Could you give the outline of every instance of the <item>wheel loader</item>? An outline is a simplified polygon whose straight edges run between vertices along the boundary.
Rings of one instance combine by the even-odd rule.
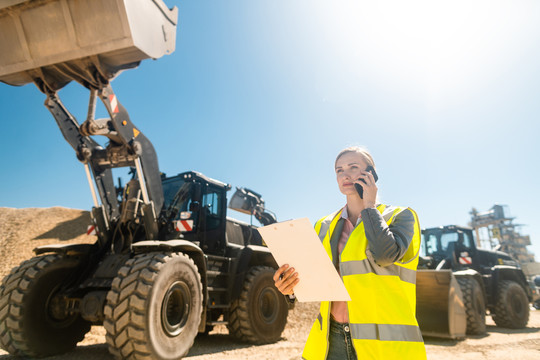
[[[485,317],[488,310],[497,326],[515,329],[526,328],[529,316],[529,304],[532,300],[532,295],[524,274],[518,262],[506,253],[476,248],[472,228],[450,225],[422,230],[422,249],[417,274],[417,316],[420,328],[425,335],[455,338],[461,338],[467,334],[474,335],[484,334],[486,330]]]
[[[187,354],[197,335],[207,333],[217,324],[226,324],[231,334],[243,341],[260,344],[279,340],[287,319],[289,304],[273,285],[272,277],[277,265],[253,225],[227,217],[227,194],[231,186],[191,170],[168,178],[159,171],[157,156],[152,144],[134,124],[109,84],[122,70],[134,68],[144,59],[161,57],[174,51],[178,10],[168,8],[162,0],[43,0],[33,1],[7,0],[0,5],[0,81],[12,85],[35,84],[46,96],[45,104],[85,169],[94,204],[90,215],[98,238],[94,244],[50,245],[36,248],[34,257],[16,266],[0,285],[0,346],[11,354],[27,358],[43,357],[71,351],[93,325],[104,325],[109,351],[118,359],[179,359]],[[276,216],[267,210],[261,195],[247,188],[237,188],[228,207],[255,217],[263,226],[275,222]],[[80,124],[60,101],[57,91],[74,80],[89,90],[88,117]],[[125,186],[114,186],[112,169],[131,168],[132,177]],[[108,116],[102,119],[94,118],[97,100],[102,101]],[[109,141],[104,148],[93,139],[102,135]]]

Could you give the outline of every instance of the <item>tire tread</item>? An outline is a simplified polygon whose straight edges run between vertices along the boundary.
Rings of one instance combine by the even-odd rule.
[[[248,307],[249,297],[251,290],[254,286],[259,275],[268,272],[273,272],[276,270],[267,266],[256,266],[251,268],[246,276],[241,294],[238,299],[232,302],[230,310],[229,322],[227,326],[232,335],[241,341],[254,344],[262,344],[269,342],[263,339],[262,339],[256,334],[251,321]]]
[[[497,296],[497,301],[495,307],[495,313],[492,317],[497,326],[505,328],[518,329],[526,327],[529,319],[529,303],[523,304],[526,308],[526,318],[522,321],[518,323],[518,319],[513,318],[507,303],[504,301],[507,293],[510,289],[511,286],[518,286],[522,290],[526,297],[525,293],[517,282],[508,280],[505,280],[500,282],[498,289]]]
[[[33,348],[31,343],[24,333],[24,317],[25,297],[33,287],[38,276],[48,267],[57,262],[63,260],[62,256],[55,254],[50,254],[32,258],[23,262],[18,266],[12,269],[10,273],[4,278],[0,287],[0,346],[13,355],[31,357],[38,357],[51,354],[44,354],[40,351]],[[91,329],[89,323],[87,328],[80,331],[74,339],[73,347],[84,338],[84,334]]]
[[[161,268],[171,259],[175,257],[185,257],[195,269],[197,268],[192,259],[181,253],[152,253],[138,255],[126,262],[124,266],[120,269],[107,296],[107,302],[104,310],[105,316],[104,326],[106,330],[106,341],[110,353],[117,359],[138,360],[149,360],[153,359],[150,347],[145,338],[145,323],[146,315],[144,305],[152,289],[153,284]],[[201,283],[200,273],[196,271],[199,283]],[[191,341],[188,348],[193,345],[195,336]],[[202,298],[202,287],[201,289],[201,300]]]
[[[484,303],[484,314],[481,321],[478,321],[477,316],[475,309],[474,286],[480,286],[476,280],[472,278],[466,278],[458,278],[457,280],[460,286],[464,299],[466,313],[467,319],[467,334],[474,335],[480,335],[486,333],[485,314],[485,304],[482,298],[482,303]]]

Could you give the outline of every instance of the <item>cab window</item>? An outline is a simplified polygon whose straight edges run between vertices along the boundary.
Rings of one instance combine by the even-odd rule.
[[[458,240],[458,234],[454,232],[450,233],[443,233],[441,237],[441,250],[445,252],[446,252],[450,243],[456,243]]]
[[[424,244],[425,248],[421,247],[426,250],[424,250],[424,255],[422,256],[431,256],[432,254],[437,252],[437,237],[433,234],[429,234],[426,238],[423,234],[424,240]]]
[[[219,191],[211,188],[207,188],[207,192],[203,195],[202,204],[203,208],[206,213],[206,217],[207,229],[214,229],[220,226],[222,218],[222,198]]]

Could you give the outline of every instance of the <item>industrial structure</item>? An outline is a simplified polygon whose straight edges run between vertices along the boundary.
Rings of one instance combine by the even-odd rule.
[[[522,224],[513,224],[514,217],[509,216],[508,206],[504,205],[495,205],[486,212],[479,212],[474,208],[470,211],[472,221],[468,224],[476,231],[477,246],[479,247],[502,251],[507,253],[516,259],[522,264],[534,262],[534,254],[528,251],[526,247],[531,244],[530,235],[522,235],[519,230]],[[485,229],[488,231],[481,231]]]

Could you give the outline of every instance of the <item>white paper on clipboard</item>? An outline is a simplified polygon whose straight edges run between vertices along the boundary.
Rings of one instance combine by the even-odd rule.
[[[297,300],[301,302],[320,301],[351,301],[350,297],[340,277],[309,220],[305,218],[268,225],[257,229],[268,247],[279,266],[287,264],[295,268],[300,280],[294,291]]]

